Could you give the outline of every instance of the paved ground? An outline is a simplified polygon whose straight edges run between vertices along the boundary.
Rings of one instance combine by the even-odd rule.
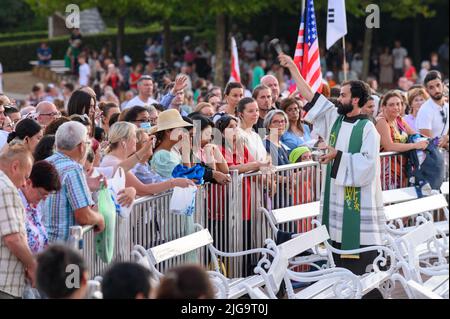
[[[37,77],[32,75],[31,70],[26,72],[22,72],[4,73],[3,76],[3,90],[6,95],[16,99],[25,99],[27,95],[31,92],[31,88],[35,83],[40,82],[47,86],[49,82]]]

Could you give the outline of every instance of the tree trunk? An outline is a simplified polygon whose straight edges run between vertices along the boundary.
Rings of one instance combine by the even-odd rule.
[[[164,59],[170,66],[171,60],[171,25],[169,19],[165,18],[163,24],[164,44]]]
[[[421,17],[420,15],[416,15],[414,19],[414,31],[413,52],[413,56],[414,58],[413,63],[416,67],[416,68],[420,69],[421,57],[421,45],[420,28],[421,20],[420,22]]]
[[[118,17],[117,22],[117,34],[116,53],[116,58],[118,62],[121,57],[122,57],[122,48],[123,40],[125,32],[125,16],[120,16],[122,17]]]
[[[362,80],[366,80],[369,74],[370,61],[370,57],[372,42],[373,32],[373,28],[366,28],[365,31],[364,39],[363,56],[363,65],[362,76]]]
[[[222,87],[224,86],[224,67],[225,45],[225,37],[226,39],[225,30],[225,16],[222,12],[216,15],[216,30],[217,34],[216,39],[216,55],[215,66],[214,81],[215,85]]]

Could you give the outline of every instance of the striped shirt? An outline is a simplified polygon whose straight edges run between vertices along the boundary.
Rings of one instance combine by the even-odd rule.
[[[86,179],[82,166],[72,159],[61,153],[58,152],[46,159],[49,162],[54,165],[58,172],[62,187],[60,191],[49,195],[43,205],[44,219],[45,228],[47,229],[49,242],[62,241],[67,241],[69,236],[69,227],[76,225],[74,212],[78,209],[89,206],[94,204]]]
[[[20,260],[13,254],[5,244],[3,238],[8,235],[20,233],[26,237],[25,220],[25,215],[24,208],[17,189],[8,177],[0,170],[0,291],[1,291],[16,297],[21,297],[25,286],[25,271],[24,266]]]

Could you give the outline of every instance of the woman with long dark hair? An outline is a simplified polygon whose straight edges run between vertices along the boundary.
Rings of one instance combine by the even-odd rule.
[[[31,153],[33,153],[38,143],[41,139],[43,135],[41,126],[36,121],[32,119],[27,118],[18,122],[16,126],[15,130],[8,135],[7,143],[11,145],[18,144],[24,144]]]

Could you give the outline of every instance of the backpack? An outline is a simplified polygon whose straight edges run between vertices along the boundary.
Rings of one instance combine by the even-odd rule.
[[[410,186],[414,186],[419,197],[423,196],[422,191],[425,190],[424,186],[428,184],[434,190],[439,190],[445,178],[445,165],[443,157],[434,141],[430,141],[427,148],[424,150],[413,150],[409,151],[405,154],[407,158],[406,171]],[[414,136],[410,136],[408,139],[408,143],[413,142]],[[419,158],[420,158],[424,161],[420,164]],[[423,155],[426,158],[423,160]]]

